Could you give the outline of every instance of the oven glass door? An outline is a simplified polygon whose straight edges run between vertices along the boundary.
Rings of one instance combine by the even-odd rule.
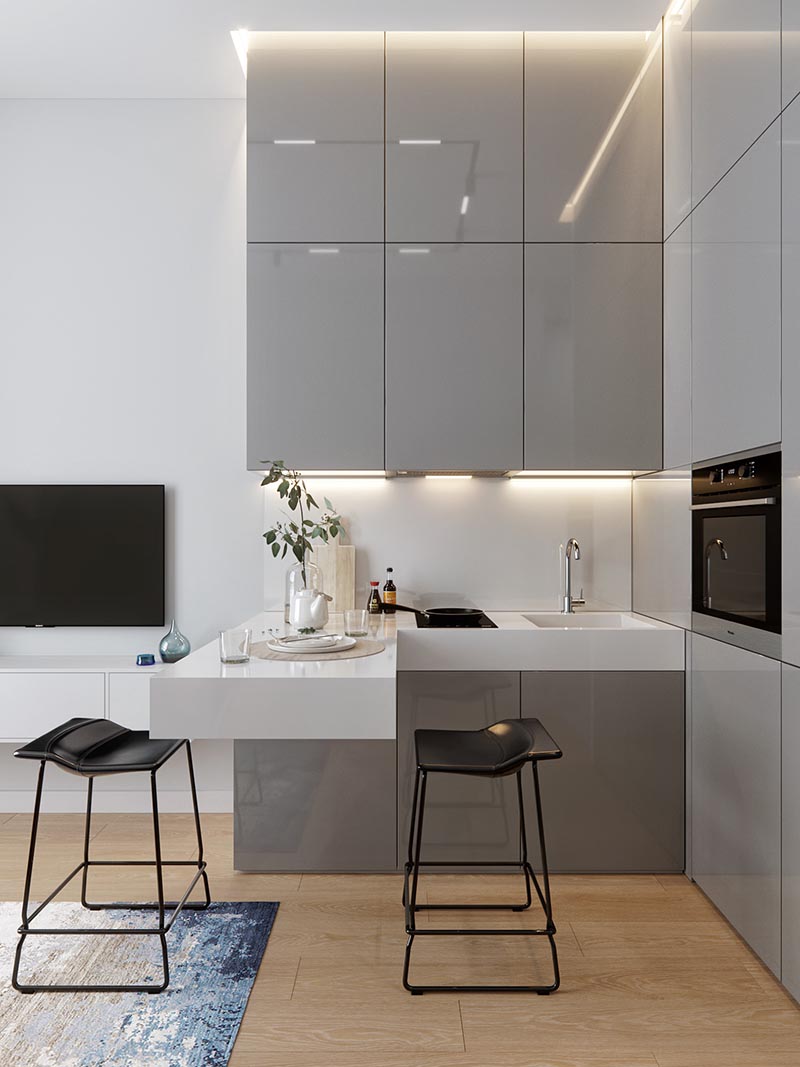
[[[693,511],[693,611],[773,631],[780,632],[780,506],[776,503],[703,509]]]

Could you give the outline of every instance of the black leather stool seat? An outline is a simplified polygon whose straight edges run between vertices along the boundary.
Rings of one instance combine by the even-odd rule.
[[[147,731],[134,731],[106,719],[88,718],[72,718],[14,752],[15,757],[52,761],[68,772],[87,777],[110,774],[158,770],[184,743],[184,739],[151,739]]]
[[[417,763],[421,770],[495,777],[516,773],[526,762],[561,758],[562,752],[537,718],[526,718],[519,720],[503,720],[489,727],[474,731],[448,730],[416,730],[415,735]]]

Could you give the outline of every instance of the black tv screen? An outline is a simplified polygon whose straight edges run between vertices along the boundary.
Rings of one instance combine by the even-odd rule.
[[[0,487],[0,626],[152,626],[164,624],[165,553],[164,548],[164,485],[5,485]]]

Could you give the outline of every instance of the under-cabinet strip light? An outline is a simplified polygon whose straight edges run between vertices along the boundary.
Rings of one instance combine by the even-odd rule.
[[[274,145],[296,146],[315,145],[317,142],[313,139],[274,139],[273,142]]]
[[[457,480],[471,480],[474,475],[468,474],[426,474],[425,476],[426,480],[446,480],[450,481]]]
[[[588,470],[523,470],[511,472],[510,477],[515,479],[528,478],[566,478],[570,477],[591,478],[633,478],[633,470],[600,470],[590,469]]]
[[[398,250],[400,254],[429,254],[431,248],[403,247]]]
[[[303,470],[301,473],[304,478],[348,478],[371,479],[385,479],[386,475],[384,470]]]
[[[401,139],[397,141],[399,145],[427,145],[434,146],[443,144],[441,139]]]
[[[331,254],[337,254],[340,252],[340,248],[309,248],[309,253],[312,254],[322,255]]]

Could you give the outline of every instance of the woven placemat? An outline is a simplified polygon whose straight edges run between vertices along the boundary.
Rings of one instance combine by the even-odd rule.
[[[385,644],[379,640],[361,639],[356,639],[356,645],[348,649],[337,652],[312,652],[297,654],[275,652],[269,648],[267,642],[258,642],[251,645],[251,655],[264,660],[289,661],[342,660],[372,656],[385,650]]]

